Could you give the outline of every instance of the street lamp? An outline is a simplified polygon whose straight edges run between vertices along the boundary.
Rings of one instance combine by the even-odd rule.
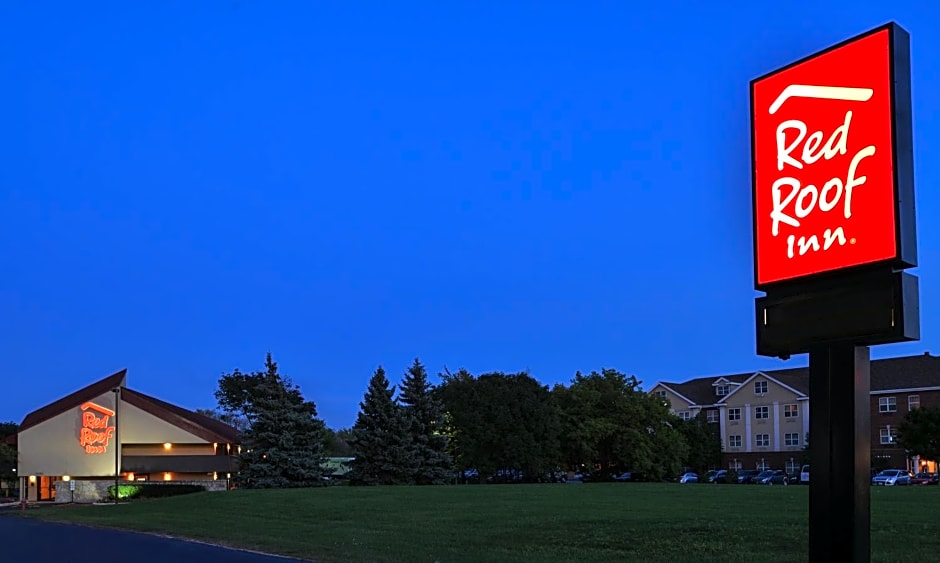
[[[114,475],[115,479],[114,494],[114,504],[118,506],[119,490],[119,450],[120,446],[119,429],[119,422],[120,387],[116,387],[111,390],[115,395],[115,429],[114,444],[115,460]]]

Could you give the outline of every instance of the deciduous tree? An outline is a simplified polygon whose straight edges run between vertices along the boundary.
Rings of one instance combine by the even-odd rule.
[[[557,385],[553,391],[562,413],[564,455],[570,466],[601,466],[601,479],[613,470],[627,470],[657,480],[677,473],[688,453],[685,439],[671,422],[674,418],[662,401],[643,392],[637,379],[611,368],[585,375],[577,373],[568,387]]]
[[[4,422],[0,423],[0,441],[10,436],[18,434],[18,424],[14,422],[10,421],[11,422]]]
[[[325,438],[326,455],[330,457],[350,457],[354,454],[352,448],[349,444],[349,440],[352,432],[348,429],[333,430],[327,427]]]
[[[538,480],[556,468],[559,463],[559,425],[557,409],[547,388],[525,373],[515,374],[494,373],[484,374],[476,378],[464,369],[455,374],[442,374],[443,383],[437,391],[443,402],[453,437],[457,470],[476,469],[481,480],[491,476],[522,473],[524,480]]]
[[[700,474],[704,474],[708,470],[719,466],[721,462],[721,440],[719,427],[718,423],[708,423],[705,419],[705,415],[701,413],[687,421],[683,421],[677,417],[673,422],[679,429],[688,447],[688,452],[684,460],[684,465],[691,468]]]
[[[940,462],[940,407],[922,407],[911,410],[906,414],[902,423],[898,428],[897,443],[912,455],[919,456],[926,459]]]

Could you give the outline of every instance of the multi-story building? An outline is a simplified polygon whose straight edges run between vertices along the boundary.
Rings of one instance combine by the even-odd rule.
[[[797,473],[805,458],[809,432],[809,376],[808,367],[697,378],[681,383],[659,382],[649,390],[669,402],[672,410],[679,418],[687,419],[701,415],[707,422],[720,425],[723,466],[731,469],[754,468],[783,469],[789,473]],[[909,468],[915,471],[937,472],[936,461],[911,458],[895,442],[898,427],[908,411],[923,406],[940,406],[940,357],[924,355],[875,360],[871,362],[872,465],[876,468],[888,467]]]

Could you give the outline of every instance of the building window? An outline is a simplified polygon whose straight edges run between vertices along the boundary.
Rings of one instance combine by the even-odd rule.
[[[785,468],[785,472],[789,475],[796,475],[800,470],[800,465],[795,459],[791,457],[786,463]]]
[[[735,471],[739,471],[742,467],[742,465],[741,461],[737,459],[734,459],[729,462],[729,470]]]
[[[728,385],[720,385],[716,386],[716,395],[720,396],[724,396],[728,394],[730,386]]]
[[[754,385],[755,390],[755,394],[762,395],[766,394],[768,390],[768,386],[767,381],[757,381]]]
[[[756,434],[756,443],[757,447],[769,447],[770,443],[769,434]]]
[[[784,418],[795,418],[799,416],[798,405],[794,404],[788,404],[784,406]]]
[[[879,397],[879,413],[892,413],[897,411],[896,403],[896,397]]]
[[[742,435],[729,435],[729,447],[736,448],[740,448],[742,444]]]
[[[706,413],[706,421],[709,423],[718,423],[719,421],[720,414],[718,410],[707,410]]]
[[[741,408],[730,408],[728,411],[728,421],[736,421],[741,419]]]
[[[689,411],[681,411],[677,413],[680,419],[687,421],[691,419],[691,415]]]
[[[756,419],[769,419],[769,406],[757,406],[756,409]]]
[[[908,395],[908,407],[909,411],[914,410],[920,407],[920,399],[919,395]]]
[[[766,471],[769,467],[765,459],[764,458],[760,458],[760,459],[757,463],[756,468],[761,471]]]
[[[897,429],[890,427],[885,427],[880,429],[880,443],[883,445],[887,445],[894,444],[897,434]]]
[[[666,392],[663,390],[658,390],[660,391],[656,391],[655,394],[665,401],[666,398]]]
[[[800,446],[799,439],[799,433],[785,433],[785,445],[790,447],[795,446]]]

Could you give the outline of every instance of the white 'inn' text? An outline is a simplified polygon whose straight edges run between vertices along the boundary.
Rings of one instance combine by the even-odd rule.
[[[840,176],[834,177],[825,182],[821,189],[812,184],[801,185],[798,179],[788,176],[777,179],[772,186],[772,235],[778,237],[781,223],[799,228],[800,221],[817,210],[826,214],[838,207],[844,219],[852,217],[852,204],[853,190],[866,183],[867,177],[858,175],[858,167],[863,160],[875,154],[875,146],[870,145],[861,149],[852,157],[844,178]],[[811,165],[821,159],[828,160],[847,153],[847,142],[853,113],[847,110],[843,123],[826,138],[822,131],[815,131],[807,136],[807,125],[800,120],[787,120],[779,124],[776,130],[776,153],[777,169],[782,172],[786,166],[802,170],[805,165]],[[788,257],[793,258],[796,254],[803,255],[810,251],[827,250],[837,243],[841,246],[847,243],[842,226],[822,232],[822,245],[817,235],[795,237],[792,233],[787,238]]]

